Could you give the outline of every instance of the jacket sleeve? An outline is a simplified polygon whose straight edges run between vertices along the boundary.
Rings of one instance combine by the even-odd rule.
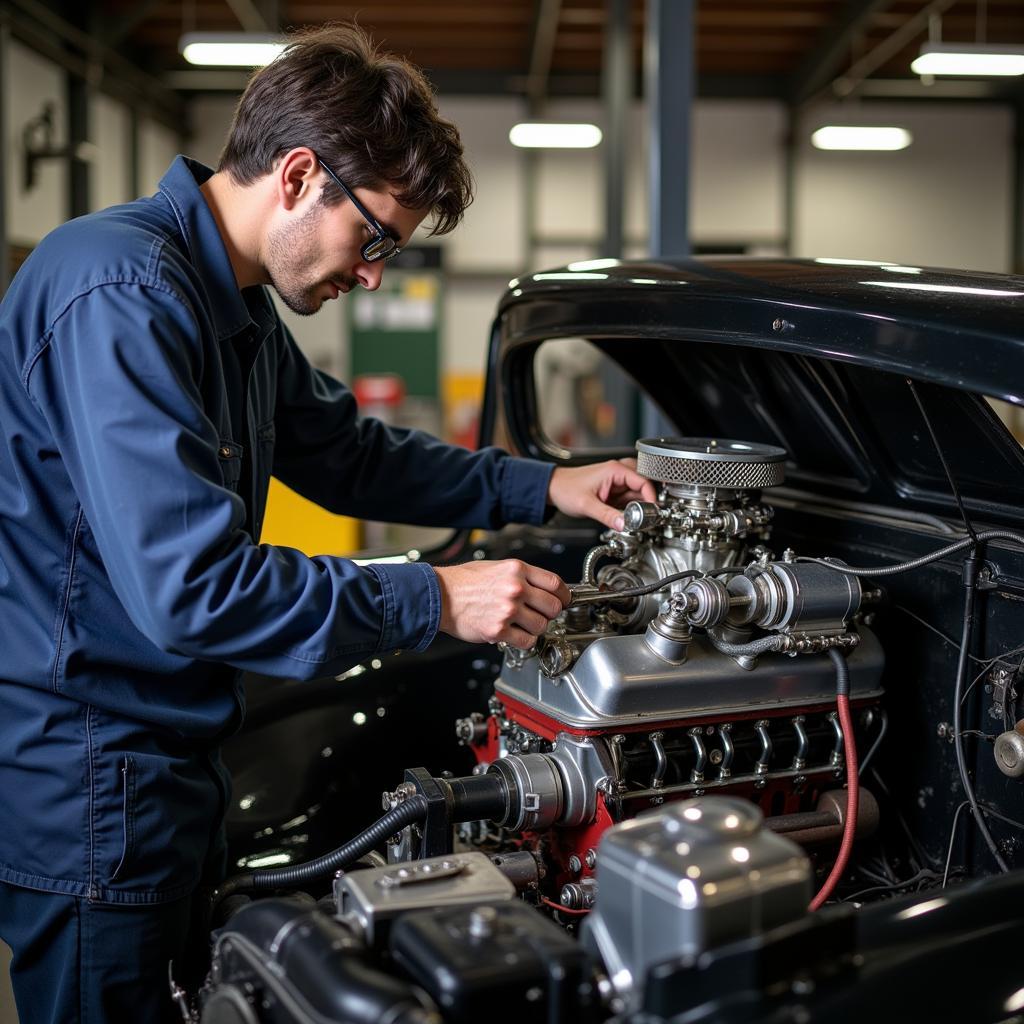
[[[441,606],[436,576],[427,564],[379,565],[364,570],[343,557],[307,557],[294,549],[254,544],[243,528],[244,504],[224,483],[216,428],[204,413],[199,386],[207,357],[191,307],[175,293],[148,284],[105,284],[74,300],[59,318],[25,371],[25,384],[51,428],[58,451],[95,538],[113,588],[137,628],[159,647],[191,658],[223,662],[273,675],[307,678],[340,672],[372,651],[425,648],[436,632]]]
[[[497,528],[509,522],[542,523],[545,514],[547,489],[553,466],[538,461],[513,457],[494,447],[474,452],[442,442],[424,432],[388,426],[375,418],[359,417],[354,397],[347,387],[311,367],[287,331],[278,373],[274,475],[302,495],[333,512],[357,517],[430,526]]]

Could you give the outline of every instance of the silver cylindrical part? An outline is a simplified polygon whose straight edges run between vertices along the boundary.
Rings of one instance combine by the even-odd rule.
[[[860,607],[862,591],[859,580],[855,577],[842,575],[815,563],[792,563],[774,562],[762,569],[756,568],[747,574],[732,577],[727,584],[728,593],[734,598],[742,598],[744,602],[735,604],[728,617],[729,624],[736,626],[756,626],[767,629],[794,631],[834,630],[843,628]]]
[[[516,831],[531,831],[547,828],[561,816],[564,805],[563,785],[559,771],[551,758],[543,754],[526,754],[522,755],[509,755],[493,762],[487,772],[502,775],[506,780],[510,795],[505,816],[497,823]]]

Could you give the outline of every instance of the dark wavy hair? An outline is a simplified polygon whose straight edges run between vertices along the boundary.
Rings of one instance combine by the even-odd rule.
[[[463,149],[457,126],[439,115],[431,88],[422,73],[404,58],[382,52],[357,24],[338,23],[290,34],[283,54],[253,75],[237,107],[219,167],[240,184],[249,184],[271,171],[277,159],[296,147],[310,146],[350,187],[390,187],[401,206],[432,211],[432,234],[444,234],[455,228],[472,199],[473,180],[463,157]],[[345,198],[334,183],[327,183],[321,200],[330,206]]]

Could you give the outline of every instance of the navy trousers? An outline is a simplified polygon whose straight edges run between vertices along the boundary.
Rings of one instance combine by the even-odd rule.
[[[174,959],[176,981],[194,986],[196,966],[193,961],[196,950],[189,938],[194,905],[191,897],[164,904],[146,906],[101,904],[80,898],[31,890],[0,883],[0,937],[12,948],[11,979],[21,1024],[180,1024],[182,1017],[169,995],[168,962]]]

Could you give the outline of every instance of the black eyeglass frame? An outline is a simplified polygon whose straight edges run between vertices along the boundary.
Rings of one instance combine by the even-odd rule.
[[[321,167],[341,190],[367,223],[374,236],[362,245],[360,251],[362,259],[366,262],[386,261],[400,254],[401,250],[393,236],[387,231],[382,226],[333,170],[314,152]]]

